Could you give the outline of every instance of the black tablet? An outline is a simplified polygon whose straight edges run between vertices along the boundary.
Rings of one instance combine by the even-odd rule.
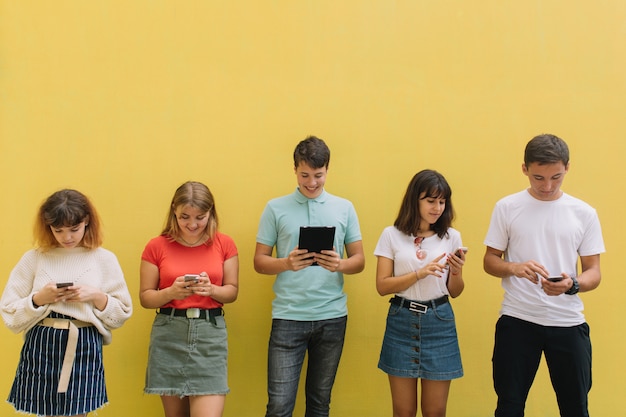
[[[334,241],[335,230],[335,226],[302,226],[300,229],[299,241],[298,245],[299,249],[306,249],[310,252],[321,253],[322,250],[332,250]]]

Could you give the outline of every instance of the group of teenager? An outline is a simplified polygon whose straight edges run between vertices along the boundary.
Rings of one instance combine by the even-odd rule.
[[[579,293],[595,289],[600,284],[600,254],[605,251],[598,215],[590,205],[560,190],[569,166],[568,144],[554,135],[542,134],[527,142],[522,169],[530,187],[497,201],[485,240],[484,271],[501,279],[504,297],[496,329],[492,361],[494,386],[497,397],[495,417],[523,417],[526,398],[544,354],[562,417],[588,417],[588,393],[591,387],[591,343]],[[24,254],[11,273],[0,301],[0,312],[5,323],[12,331],[26,334],[8,401],[19,412],[50,416],[84,416],[107,403],[101,347],[111,342],[111,331],[121,326],[132,315],[132,303],[122,270],[114,254],[103,248],[100,220],[91,200],[77,190],[65,189],[48,196],[39,209],[34,227],[35,247]],[[365,259],[358,216],[352,202],[324,190],[331,154],[324,140],[311,136],[298,143],[293,154],[297,188],[290,194],[270,200],[262,212],[256,238],[254,269],[261,274],[274,275],[271,329],[268,348],[266,417],[292,416],[305,358],[306,363],[306,417],[329,416],[332,389],[343,349],[348,314],[343,275],[363,272]],[[232,238],[220,232],[215,200],[209,188],[201,182],[185,182],[174,193],[162,232],[146,244],[140,260],[140,305],[156,311],[151,331],[144,392],[161,396],[165,417],[221,417],[229,389],[227,378],[227,332],[222,307],[238,298],[239,253]],[[441,173],[428,169],[419,171],[409,182],[394,223],[383,230],[376,245],[376,289],[381,296],[391,296],[378,366],[388,377],[394,417],[417,416],[418,404],[424,417],[445,416],[451,381],[464,375],[451,300],[464,290],[463,269],[466,259],[460,232],[455,229],[451,187]],[[299,247],[300,226],[334,226],[334,248],[313,253]]]

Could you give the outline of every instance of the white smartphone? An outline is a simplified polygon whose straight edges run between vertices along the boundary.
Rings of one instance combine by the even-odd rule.
[[[468,248],[466,247],[459,247],[456,252],[456,256],[461,257],[461,251],[466,254],[468,252]]]
[[[195,274],[186,274],[184,277],[184,281],[187,282],[199,283],[199,275]]]
[[[549,281],[554,282],[558,282],[563,280],[564,279],[563,276],[550,276],[546,279]]]

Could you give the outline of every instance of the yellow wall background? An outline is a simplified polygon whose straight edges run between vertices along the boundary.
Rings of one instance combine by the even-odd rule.
[[[608,416],[624,410],[619,400],[626,389],[622,303],[626,285],[623,278],[624,182],[626,83],[626,3],[619,0],[593,2],[549,1],[298,1],[20,1],[0,0],[0,174],[2,189],[0,248],[0,283],[3,288],[10,271],[31,244],[34,215],[43,198],[62,187],[75,187],[91,197],[104,218],[105,246],[117,254],[135,301],[135,313],[104,350],[110,402],[98,415],[120,417],[162,415],[160,400],[142,393],[149,332],[154,312],[141,309],[138,300],[138,266],[143,245],[160,231],[172,193],[179,184],[190,179],[206,182],[216,196],[222,231],[234,237],[240,252],[240,298],[226,309],[229,329],[231,394],[227,398],[225,416],[250,417],[264,414],[266,363],[273,278],[254,273],[252,262],[258,218],[267,200],[295,189],[291,154],[296,143],[311,133],[325,139],[333,151],[326,190],[352,200],[360,217],[367,260],[365,272],[345,278],[350,312],[346,344],[331,403],[332,416],[389,416],[391,408],[387,377],[376,367],[388,302],[376,294],[374,246],[383,227],[392,223],[411,175],[425,167],[440,170],[451,183],[458,217],[456,225],[470,249],[466,270],[466,292],[454,302],[466,376],[453,382],[448,415],[466,417],[491,416],[495,406],[490,361],[494,326],[503,294],[498,281],[482,272],[483,241],[494,201],[528,185],[520,169],[524,144],[534,135],[546,132],[561,136],[571,145],[571,169],[562,188],[598,208],[608,253],[602,257],[603,283],[596,291],[583,295],[594,348],[594,385],[589,398],[591,415]],[[7,397],[23,339],[0,327],[0,396]],[[527,403],[527,415],[538,417],[559,415],[543,364]],[[0,415],[13,415],[12,407],[1,401]],[[296,415],[304,413],[300,396]]]

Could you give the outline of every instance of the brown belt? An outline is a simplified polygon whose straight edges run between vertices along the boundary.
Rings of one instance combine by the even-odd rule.
[[[54,318],[46,318],[41,321],[38,324],[42,326],[69,330],[67,345],[59,380],[57,392],[62,393],[67,391],[75,356],[78,339],[78,328],[93,326],[93,324],[77,320]]]

